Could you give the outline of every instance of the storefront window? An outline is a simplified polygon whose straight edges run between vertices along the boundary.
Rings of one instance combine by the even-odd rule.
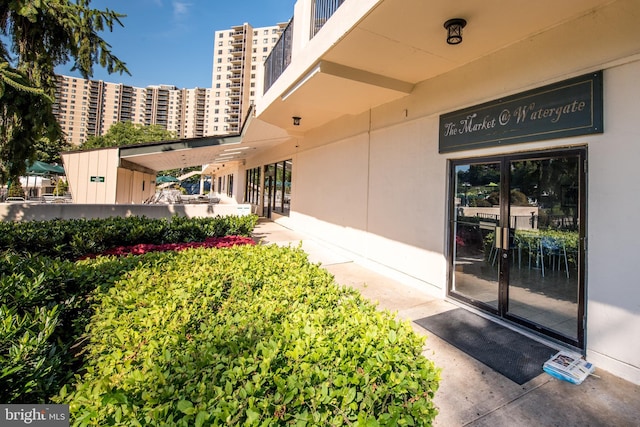
[[[289,215],[290,210],[291,192],[291,183],[292,159],[264,166],[264,186],[265,190],[264,209],[264,215],[270,217],[271,212],[276,212],[283,215]]]
[[[261,168],[257,166],[256,168],[250,169],[246,171],[246,176],[245,199],[245,203],[250,203],[255,205],[259,204],[260,196],[260,188]]]

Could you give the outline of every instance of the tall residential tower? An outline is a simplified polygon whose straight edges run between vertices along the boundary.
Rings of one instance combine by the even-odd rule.
[[[246,23],[226,30],[216,31],[214,38],[214,48],[212,84],[213,99],[212,114],[216,134],[226,134],[239,132],[251,106],[255,101],[256,97],[262,95],[264,75],[264,62],[279,38],[282,29],[286,27],[286,23],[267,27],[253,28],[250,24]]]
[[[153,85],[145,88],[59,75],[54,111],[69,143],[79,145],[92,136],[103,136],[115,122],[129,122],[146,125],[159,125],[174,132],[179,139],[238,133],[251,105],[263,90],[264,62],[286,24],[256,28],[246,23],[229,29],[215,32],[214,44],[212,88],[179,89],[171,85]]]

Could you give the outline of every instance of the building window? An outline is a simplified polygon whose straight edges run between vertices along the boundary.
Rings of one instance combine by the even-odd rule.
[[[263,212],[264,216],[269,216],[271,212],[277,212],[283,215],[289,215],[290,209],[291,190],[292,168],[292,159],[288,159],[280,162],[264,166],[264,197],[263,208],[268,212]]]
[[[229,174],[228,176],[227,174],[227,196],[229,197],[233,197],[233,190],[234,178],[233,174]]]
[[[257,167],[252,169],[246,170],[246,178],[245,199],[245,203],[249,203],[257,205],[259,204],[261,192],[261,184],[260,180],[261,172],[261,167]]]

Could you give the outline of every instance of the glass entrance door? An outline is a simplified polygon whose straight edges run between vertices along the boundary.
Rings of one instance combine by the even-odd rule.
[[[453,163],[452,227],[450,296],[462,300],[502,318],[512,321],[579,348],[583,346],[584,286],[583,270],[584,260],[584,150],[574,150],[550,154],[512,156],[471,162],[457,162]]]

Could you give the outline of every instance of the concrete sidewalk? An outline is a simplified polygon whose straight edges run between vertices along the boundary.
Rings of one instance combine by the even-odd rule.
[[[541,370],[539,376],[520,386],[415,324],[414,320],[456,308],[455,304],[438,298],[416,287],[385,276],[362,266],[347,253],[267,220],[261,220],[253,233],[262,243],[297,246],[301,244],[312,262],[317,263],[334,275],[336,282],[359,290],[363,296],[378,303],[380,308],[396,312],[399,318],[411,321],[415,332],[428,336],[423,354],[442,369],[440,386],[435,399],[439,412],[434,425],[447,427],[454,426],[581,426],[640,426],[640,387],[596,368],[595,376],[588,377],[581,385],[574,385],[551,377]]]

